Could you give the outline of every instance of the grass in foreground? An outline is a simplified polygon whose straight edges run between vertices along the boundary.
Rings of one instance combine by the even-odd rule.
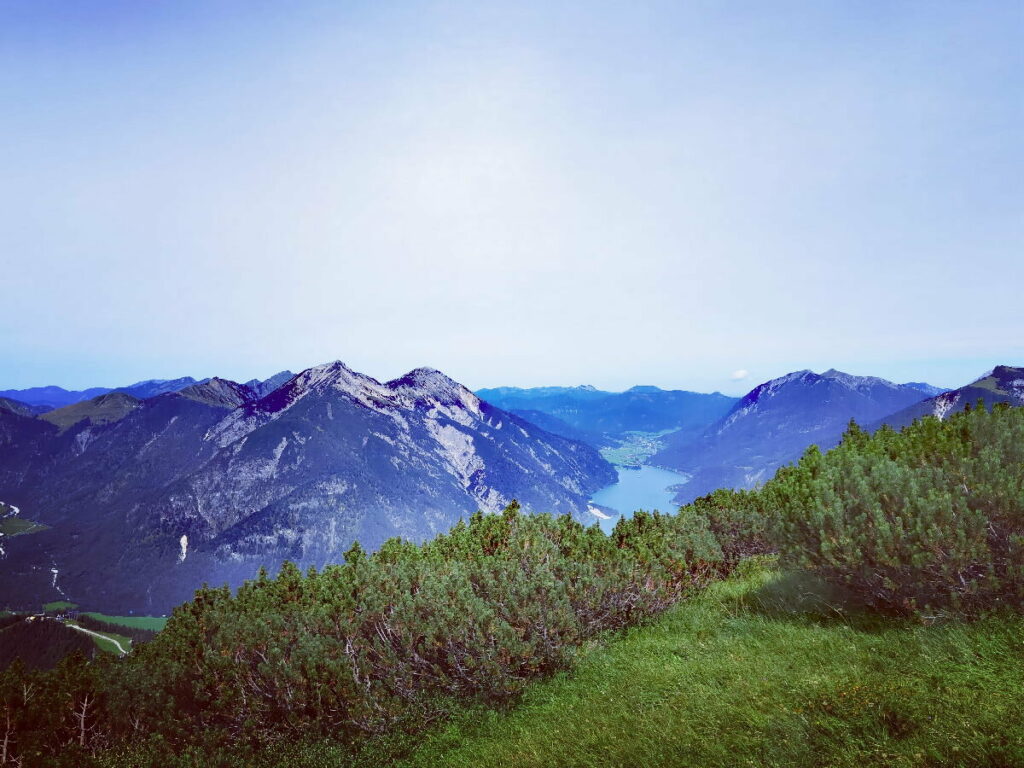
[[[481,710],[467,713],[424,740],[403,766],[680,766],[857,766],[1024,765],[1024,732],[1017,726],[1024,707],[1024,619],[1016,616],[928,626],[906,620],[881,618],[847,608],[836,595],[806,576],[783,575],[761,563],[749,563],[742,574],[671,610],[655,624],[630,631],[603,647],[591,647],[573,671],[532,687],[520,704],[507,714]]]
[[[743,766],[864,768],[868,766],[1024,766],[1024,732],[1019,727],[1019,712],[1024,711],[1024,616],[1002,616],[974,622],[926,625],[910,620],[881,617],[849,606],[840,595],[808,576],[780,573],[769,560],[748,561],[734,577],[671,609],[657,621],[586,647],[571,671],[531,686],[519,704],[502,713],[482,707],[465,710],[434,732],[374,746],[355,756],[338,745],[300,740],[262,754],[217,755],[216,765],[301,768],[393,766],[400,768],[487,768]],[[214,763],[201,751],[185,753],[165,765],[196,767]],[[101,764],[115,768],[140,764],[131,751],[107,754]]]
[[[156,631],[162,630],[166,624],[168,619],[164,617],[136,616],[112,616],[97,612],[87,612],[83,614],[98,620],[111,624],[132,628]]]

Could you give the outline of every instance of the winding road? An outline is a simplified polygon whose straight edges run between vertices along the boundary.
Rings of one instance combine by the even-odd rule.
[[[68,623],[65,625],[82,632],[112,642],[118,649],[121,655],[127,654],[127,652],[120,643],[119,641],[112,637],[89,630],[75,624]]]

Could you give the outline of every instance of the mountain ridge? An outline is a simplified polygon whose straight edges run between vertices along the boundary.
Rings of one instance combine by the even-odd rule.
[[[989,408],[998,403],[1007,403],[1014,406],[1024,406],[1024,367],[999,365],[976,380],[962,387],[952,390],[944,391],[899,411],[888,415],[870,424],[870,428],[877,428],[884,424],[894,428],[902,428],[918,418],[928,415],[933,415],[940,419],[944,418],[950,413],[960,411],[969,406],[973,407],[980,399]]]
[[[108,393],[100,398],[124,400],[133,406],[118,418],[95,423],[87,417],[60,428],[41,419],[0,411],[0,491],[28,515],[51,527],[8,546],[0,598],[13,604],[63,597],[94,606],[160,612],[187,598],[202,581],[238,584],[262,564],[274,568],[285,559],[319,567],[337,560],[354,539],[371,550],[395,534],[416,541],[447,529],[477,509],[494,513],[516,497],[527,511],[566,513],[589,522],[587,503],[592,492],[616,480],[613,468],[591,447],[551,433],[489,403],[435,369],[418,368],[385,384],[336,361],[304,370],[260,398],[248,385],[216,378],[131,403],[125,393]],[[89,410],[94,400],[71,407]],[[97,560],[109,563],[99,574]]]
[[[855,376],[832,368],[819,374],[805,368],[759,384],[738,401],[726,415],[697,435],[681,433],[667,436],[667,447],[650,459],[653,464],[693,475],[676,496],[676,502],[685,503],[721,487],[751,487],[763,481],[778,467],[797,458],[813,442],[825,450],[838,442],[850,419],[866,424],[925,398],[923,391],[873,376]]]

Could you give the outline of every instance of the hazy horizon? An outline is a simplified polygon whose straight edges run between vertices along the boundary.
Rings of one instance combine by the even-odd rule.
[[[848,370],[837,365],[811,369],[797,368],[772,374],[764,378],[754,378],[749,371],[737,371],[730,375],[728,385],[714,389],[699,389],[671,384],[653,384],[649,382],[638,382],[624,386],[599,386],[590,381],[570,382],[543,382],[520,384],[496,383],[476,386],[460,381],[471,389],[478,390],[506,387],[532,388],[593,386],[597,389],[612,392],[622,392],[637,386],[657,386],[665,390],[684,390],[709,393],[716,392],[732,396],[740,396],[764,382],[787,374],[804,370],[811,370],[820,374],[831,368],[847,373],[860,376],[878,376],[874,373]],[[251,376],[229,376],[219,373],[208,375],[195,375],[187,372],[179,376],[153,377],[118,383],[94,383],[78,386],[64,386],[56,382],[18,387],[8,387],[0,380],[0,391],[15,389],[28,389],[47,386],[58,386],[70,391],[79,391],[95,387],[121,388],[157,379],[168,380],[190,376],[198,380],[217,377],[233,380],[242,383],[254,379],[265,379],[285,369],[297,374],[310,367],[330,363],[334,360],[326,360],[319,363],[282,369]],[[950,389],[954,389],[972,382],[996,366],[1005,364],[1017,366],[1012,363],[995,363],[984,370],[980,369],[962,381],[952,383],[910,378],[892,378],[880,376],[896,383],[921,382]],[[418,367],[435,367],[426,365],[414,366],[393,375],[379,376],[369,371],[358,371],[383,382],[396,378]]]
[[[0,94],[7,108],[0,129],[0,243],[4,274],[0,390],[55,384],[72,390],[186,375],[248,379],[336,360],[383,380],[425,364],[473,387],[589,384],[616,391],[638,384],[740,395],[762,381],[805,367],[957,387],[998,364],[1024,364],[1024,184],[1024,6],[1018,3],[735,3],[355,3],[129,2],[106,0],[19,3],[0,0]]]

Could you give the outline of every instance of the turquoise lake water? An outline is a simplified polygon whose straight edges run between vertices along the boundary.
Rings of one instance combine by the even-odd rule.
[[[686,475],[650,466],[643,466],[638,469],[618,468],[618,482],[600,490],[591,497],[592,502],[601,506],[615,510],[621,515],[630,516],[636,509],[673,513],[679,506],[671,501],[675,493],[667,490],[669,486],[682,484],[688,479]],[[618,517],[613,515],[611,519],[600,521],[601,529],[608,533],[613,529]]]

